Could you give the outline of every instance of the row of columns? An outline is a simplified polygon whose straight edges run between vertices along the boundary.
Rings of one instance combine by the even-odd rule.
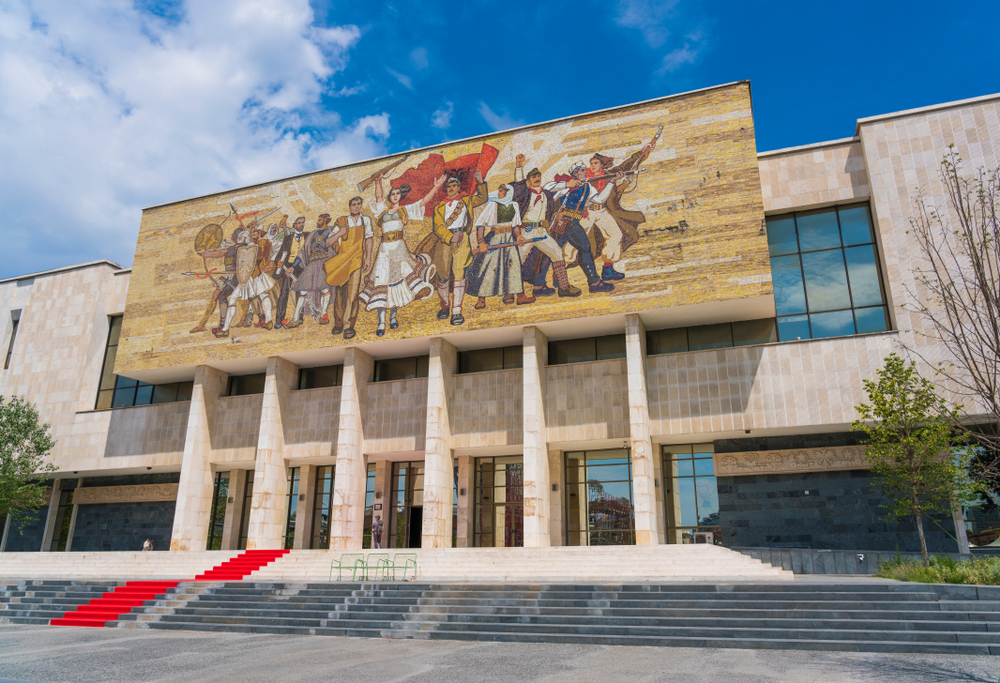
[[[539,328],[525,327],[523,341],[523,406],[524,546],[543,547],[561,543],[561,512],[553,514],[554,472],[560,471],[562,452],[550,450],[545,413],[548,340]],[[359,550],[362,544],[367,473],[364,432],[364,414],[367,388],[373,377],[374,359],[359,348],[348,348],[345,355],[336,452],[336,467],[330,525],[330,549]],[[298,367],[282,358],[268,358],[255,465],[247,548],[281,548],[285,529],[287,472],[285,441],[290,393],[296,382]],[[422,547],[450,548],[455,460],[451,432],[454,376],[458,363],[458,350],[444,338],[430,339],[424,466]],[[171,543],[171,550],[201,550],[206,547],[213,490],[211,433],[218,400],[225,392],[227,374],[212,367],[197,367],[187,427],[180,482]],[[636,543],[646,545],[664,542],[657,512],[658,474],[650,436],[646,380],[645,328],[637,315],[626,316],[627,375],[636,534]],[[467,480],[471,484],[473,462],[462,459],[459,486]],[[236,515],[243,491],[230,490],[237,505],[227,506],[227,516]],[[240,533],[236,517],[226,522],[227,535]],[[305,493],[312,480],[307,466],[299,491]],[[306,529],[297,534],[296,545],[308,546]],[[234,538],[223,538],[223,547],[235,547]]]

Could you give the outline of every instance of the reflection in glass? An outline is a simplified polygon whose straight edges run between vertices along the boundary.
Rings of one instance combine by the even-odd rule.
[[[566,453],[566,462],[583,463],[581,467],[575,466],[566,468],[566,512],[567,540],[570,545],[615,545],[635,543],[630,454],[626,449]]]
[[[871,243],[873,240],[867,205],[838,209],[839,217],[844,246],[848,246]]]
[[[839,250],[802,254],[802,265],[806,288],[807,300],[810,312],[826,311],[852,307],[848,288],[843,253]]]
[[[853,313],[849,310],[815,314],[810,316],[812,335],[813,339],[851,335],[855,334]]]
[[[798,232],[800,251],[805,252],[840,247],[841,243],[836,212],[829,209],[798,213],[795,216]]]
[[[880,307],[859,309],[855,309],[856,330],[858,334],[873,333],[886,331],[888,328],[884,307]]]
[[[696,541],[696,532],[710,531],[717,535],[713,541],[718,543],[719,521],[718,489],[714,471],[711,446],[707,444],[697,444],[689,447],[668,446],[663,448],[663,470],[666,474],[664,490],[667,518],[667,539],[669,543],[692,543]]]
[[[504,456],[500,457],[476,459],[475,492],[474,545],[478,547],[520,547],[524,545],[523,532],[523,456]]]
[[[878,305],[882,303],[881,289],[873,246],[865,246],[849,248],[844,251],[850,282],[850,286],[853,305],[857,307]]]
[[[778,218],[767,218],[766,223],[766,230],[770,255],[775,256],[796,253],[798,249],[795,231],[795,225],[793,217],[787,216]]]
[[[799,256],[791,255],[771,258],[771,267],[777,315],[783,315],[806,312],[806,305],[802,273]]]
[[[804,315],[797,316],[793,316],[778,318],[777,321],[779,337],[781,341],[790,341],[798,339],[811,339],[808,316]]]

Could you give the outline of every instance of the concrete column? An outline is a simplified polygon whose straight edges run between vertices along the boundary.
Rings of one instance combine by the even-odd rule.
[[[524,474],[524,547],[546,547],[551,545],[550,525],[551,483],[547,442],[547,425],[545,415],[545,384],[548,350],[548,341],[544,334],[535,327],[524,327],[523,366],[523,452]]]
[[[475,500],[474,477],[475,458],[468,456],[459,456],[458,461],[458,507],[456,537],[456,544],[458,548],[473,547],[474,543]]]
[[[657,490],[655,486],[655,470],[653,449],[651,441],[646,376],[646,330],[638,314],[628,314],[626,318],[627,375],[634,504],[637,545],[654,545],[660,543],[660,534],[657,523]]]
[[[287,513],[287,471],[284,455],[285,440],[283,436],[288,415],[288,405],[290,392],[297,383],[298,366],[278,357],[272,357],[268,360],[255,465],[254,484],[248,531],[247,549],[282,549]]]
[[[242,517],[242,508],[246,482],[245,470],[230,470],[229,486],[221,545],[221,550],[233,550],[238,548],[240,527]]]
[[[79,505],[74,502],[72,506],[70,521],[67,532],[67,539],[65,549],[66,552],[70,552],[75,532],[75,527],[78,514]],[[77,481],[76,487],[81,488],[84,482],[84,478],[80,477]]]
[[[457,369],[457,349],[442,338],[432,338],[430,342],[430,352],[428,372],[428,388],[423,501],[423,515],[421,548],[451,548],[451,531],[454,479],[454,466],[451,444],[450,412],[453,395],[453,376]]]
[[[338,433],[336,471],[331,517],[330,548],[336,550],[353,550],[362,548],[365,494],[367,472],[364,451],[363,415],[366,408],[367,387],[372,378],[374,361],[371,356],[356,348],[348,348],[345,354]]]
[[[664,481],[662,462],[662,452],[660,446],[653,444],[653,458],[655,483],[657,484],[655,489],[656,497],[656,508],[658,535],[659,543],[662,544],[666,543],[666,531],[667,525],[666,520],[665,497],[669,482]]]
[[[380,461],[376,463],[374,489],[373,509],[372,516],[379,515],[383,525],[382,546],[387,549],[391,534],[396,530],[392,528],[396,521],[394,503],[392,496],[392,477],[393,463],[388,461]],[[382,509],[374,509],[377,505],[382,505]]]
[[[228,377],[227,373],[207,366],[197,366],[190,405],[170,549],[182,551],[203,551],[207,543],[213,488],[213,474],[210,462],[212,452],[211,431],[215,422],[217,399],[224,394]]]
[[[53,480],[52,488],[40,550],[42,552],[48,552],[51,547],[55,530],[55,524],[58,517],[58,510],[61,497],[61,491],[69,489],[69,484],[63,485],[64,480],[58,478]]]
[[[314,512],[316,481],[316,467],[312,465],[300,465],[299,495],[293,544],[293,549],[309,549],[311,540]]]

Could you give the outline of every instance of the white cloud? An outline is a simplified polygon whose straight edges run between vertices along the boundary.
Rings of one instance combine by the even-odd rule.
[[[506,110],[499,114],[495,113],[486,103],[481,101],[479,108],[479,112],[490,127],[495,131],[500,131],[524,125],[524,120],[512,118]]]
[[[410,77],[395,71],[393,69],[386,67],[386,71],[391,75],[401,84],[409,90],[413,90],[412,81]]]
[[[451,120],[454,110],[454,106],[452,101],[446,102],[444,107],[433,112],[431,119],[431,123],[433,127],[443,130],[449,128],[451,124]]]
[[[165,19],[138,10],[132,3],[113,0],[70,2],[14,0],[0,4],[0,196],[7,259],[0,274],[12,275],[103,257],[130,263],[142,207],[289,175],[383,153],[390,122],[383,112],[350,123],[319,107],[321,95],[351,94],[332,81],[361,35],[356,26],[318,28],[307,0],[226,0],[185,3],[182,15]]]
[[[616,21],[620,26],[637,29],[641,32],[645,41],[652,47],[656,48],[662,46],[670,35],[670,31],[667,25],[669,19],[674,18],[679,0],[619,0]]]
[[[657,73],[662,74],[674,71],[686,64],[691,64],[695,62],[701,53],[704,46],[703,36],[701,32],[694,32],[686,36],[683,45],[666,54],[663,58]]]
[[[428,54],[426,48],[422,47],[417,47],[411,52],[410,57],[412,63],[415,68],[419,70],[423,70],[427,69],[429,65]]]

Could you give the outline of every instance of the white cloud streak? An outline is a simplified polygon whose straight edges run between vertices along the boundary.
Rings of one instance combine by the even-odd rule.
[[[401,84],[409,90],[413,90],[413,86],[411,78],[390,68],[386,67],[386,71],[392,76]]]
[[[308,0],[226,0],[186,3],[179,21],[168,21],[115,0],[13,2],[0,3],[0,174],[0,204],[7,256],[0,275],[12,275],[98,258],[110,258],[128,265],[133,255],[141,207],[285,176],[384,153],[389,129],[388,114],[378,112],[349,124],[319,106],[322,95],[350,94],[334,86],[333,76],[344,67],[351,47],[361,38],[354,26],[316,27]]]
[[[452,117],[454,110],[454,106],[452,102],[448,101],[445,106],[433,112],[431,119],[431,123],[433,127],[444,130],[450,127]]]
[[[495,131],[500,131],[524,125],[524,121],[520,119],[514,119],[506,110],[498,114],[491,109],[486,103],[481,101],[479,108],[479,112],[488,125]]]

